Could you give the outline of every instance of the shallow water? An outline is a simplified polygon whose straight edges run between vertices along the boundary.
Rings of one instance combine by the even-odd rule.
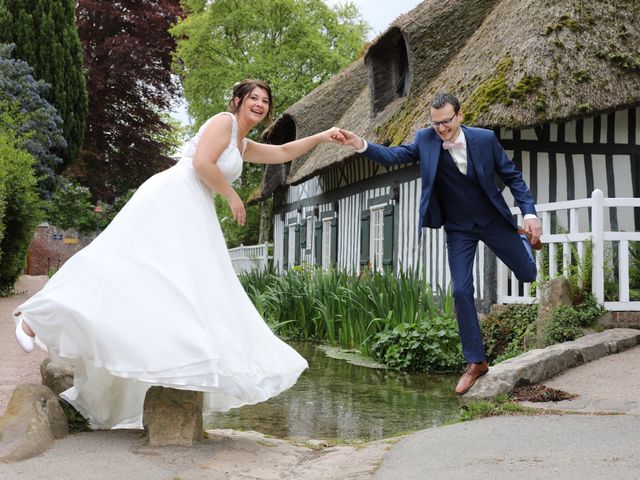
[[[280,438],[303,439],[311,438],[338,441],[359,440],[370,441],[443,424],[446,420],[454,418],[459,411],[459,403],[454,391],[457,375],[432,375],[409,373],[357,366],[344,361],[327,357],[322,350],[310,343],[291,343],[308,360],[309,366],[294,387],[275,398],[260,404],[242,407],[228,412],[209,415],[205,418],[205,428],[229,428],[241,430],[253,430]]]

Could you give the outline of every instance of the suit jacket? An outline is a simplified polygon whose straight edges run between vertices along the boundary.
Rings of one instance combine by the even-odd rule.
[[[495,182],[496,175],[510,189],[523,215],[536,214],[534,201],[521,173],[507,156],[503,148],[492,130],[470,127],[462,126],[467,146],[467,160],[473,164],[479,183],[495,208],[501,214],[516,228],[518,228],[500,190]],[[432,127],[418,130],[412,143],[389,147],[369,143],[364,155],[380,164],[393,165],[419,161],[422,183],[418,228],[424,227],[439,228],[445,223],[438,196],[434,194],[434,186],[442,145],[442,141]]]

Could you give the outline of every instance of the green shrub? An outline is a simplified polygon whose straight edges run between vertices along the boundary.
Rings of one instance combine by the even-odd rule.
[[[592,293],[584,290],[580,290],[573,307],[578,317],[579,323],[582,327],[588,327],[593,326],[599,317],[606,313],[606,309],[598,303]]]
[[[599,304],[592,294],[583,290],[580,290],[576,293],[575,304],[571,306],[560,306],[554,309],[551,313],[551,317],[543,329],[543,340],[546,345],[572,340],[584,335],[584,328],[593,326],[598,318],[606,312],[603,306]]]
[[[516,356],[534,346],[535,328],[537,313],[537,305],[521,304],[510,304],[500,311],[486,315],[481,324],[482,333],[488,362],[492,364]]]
[[[37,192],[37,181],[33,172],[34,158],[27,152],[17,146],[17,140],[13,134],[5,128],[6,123],[0,122],[0,182],[0,292],[7,292],[11,290],[24,267],[27,251],[35,229],[41,218],[41,204]]]
[[[544,344],[548,345],[573,340],[583,335],[583,328],[581,324],[581,319],[576,309],[570,306],[563,305],[554,309],[549,320],[545,325],[542,332]]]
[[[423,323],[416,324],[401,323],[389,331],[377,333],[374,337],[372,343],[371,351],[373,358],[393,368],[412,371],[431,372],[458,371],[463,363],[463,357],[459,339],[457,323],[453,316],[436,316]]]

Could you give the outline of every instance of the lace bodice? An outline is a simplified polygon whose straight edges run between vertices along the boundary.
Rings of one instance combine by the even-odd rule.
[[[238,149],[237,144],[237,121],[235,115],[229,112],[221,112],[208,120],[200,127],[196,135],[186,142],[182,148],[179,155],[181,164],[191,166],[191,160],[196,150],[197,145],[204,131],[210,122],[218,115],[229,115],[232,119],[232,129],[230,141],[227,147],[220,156],[216,163],[225,179],[230,183],[239,178],[241,174],[243,161],[241,153]],[[247,139],[243,139],[243,152],[246,145]]]

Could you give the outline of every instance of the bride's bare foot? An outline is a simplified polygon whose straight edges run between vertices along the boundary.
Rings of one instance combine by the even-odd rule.
[[[21,323],[22,329],[27,335],[31,337],[35,337],[35,332],[34,334],[33,330],[29,327],[30,326],[23,321]]]
[[[35,343],[35,334],[31,328],[25,323],[21,317],[21,313],[19,311],[14,315],[20,318],[17,325],[15,330],[15,334],[16,340],[19,345],[26,353],[30,353],[34,349]]]

